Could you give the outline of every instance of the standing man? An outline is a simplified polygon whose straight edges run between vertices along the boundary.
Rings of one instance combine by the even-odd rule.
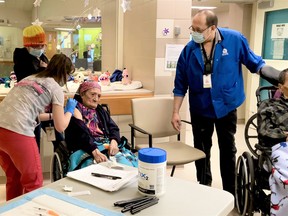
[[[176,71],[174,94],[174,107],[172,119],[172,124],[176,130],[180,130],[181,125],[179,111],[186,93],[189,88],[189,99],[191,120],[195,147],[205,152],[207,158],[196,162],[197,176],[198,182],[204,174],[205,181],[204,184],[208,185],[212,185],[212,176],[210,166],[210,152],[212,145],[212,137],[215,126],[218,139],[218,143],[220,152],[220,165],[223,189],[235,195],[235,167],[236,153],[235,138],[237,118],[237,113],[236,109],[242,104],[245,99],[243,78],[242,71],[242,64],[246,66],[252,73],[257,73],[265,64],[261,57],[253,53],[249,46],[246,38],[240,33],[236,31],[224,28],[217,28],[218,19],[214,12],[209,10],[200,10],[193,18],[191,27],[193,40],[189,42],[183,50],[179,58]]]

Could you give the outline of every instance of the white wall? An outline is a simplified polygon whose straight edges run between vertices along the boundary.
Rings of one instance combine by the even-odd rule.
[[[32,20],[32,16],[31,11],[28,11],[17,9],[2,7],[0,7],[0,18],[8,20],[11,25],[14,26],[21,27],[21,28],[31,24]],[[6,25],[7,27],[7,24],[0,24],[2,25]],[[0,31],[1,33],[3,32],[1,31]]]
[[[16,47],[21,47],[23,46],[22,35],[22,29],[18,28],[10,27],[1,27],[0,25],[0,37],[4,38],[3,39],[3,45],[0,46],[0,61],[12,61],[13,56],[13,52]]]
[[[229,19],[227,19],[228,13],[229,12],[219,12],[218,14],[217,12],[218,22],[218,26],[221,27],[229,27]]]

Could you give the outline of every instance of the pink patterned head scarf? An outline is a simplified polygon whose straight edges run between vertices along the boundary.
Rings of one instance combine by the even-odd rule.
[[[84,92],[91,89],[96,88],[100,89],[101,91],[101,87],[97,82],[93,81],[85,81],[87,82],[83,82],[81,85],[80,83],[79,90],[80,95]]]

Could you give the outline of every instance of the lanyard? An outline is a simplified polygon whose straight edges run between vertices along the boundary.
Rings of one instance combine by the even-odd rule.
[[[204,63],[204,75],[207,75],[212,73],[212,59],[215,43],[215,37],[214,37],[212,46],[211,51],[211,53],[209,59],[208,59],[203,43],[201,44],[203,52],[205,62]]]

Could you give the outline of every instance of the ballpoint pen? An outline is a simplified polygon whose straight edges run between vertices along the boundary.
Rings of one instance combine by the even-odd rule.
[[[117,176],[103,174],[97,173],[91,173],[92,176],[96,177],[105,178],[113,180],[121,179],[121,177]]]
[[[156,200],[160,200],[156,197],[150,197],[150,199],[148,199],[135,203],[132,205],[130,210],[133,209],[135,209],[139,207],[147,204]]]
[[[136,208],[132,208],[130,211],[131,214],[135,214],[141,211],[142,210],[143,210],[158,203],[159,199],[153,199],[153,200],[147,203]]]
[[[124,206],[124,207],[121,211],[122,213],[126,212],[135,208],[137,208],[148,203],[153,201],[154,200],[159,198],[153,197],[146,197],[146,198],[139,201],[138,202],[130,203]]]
[[[123,200],[115,202],[114,205],[115,206],[123,207],[129,204],[138,202],[144,200],[145,200],[149,197],[145,196],[143,197],[139,197],[127,200]]]

